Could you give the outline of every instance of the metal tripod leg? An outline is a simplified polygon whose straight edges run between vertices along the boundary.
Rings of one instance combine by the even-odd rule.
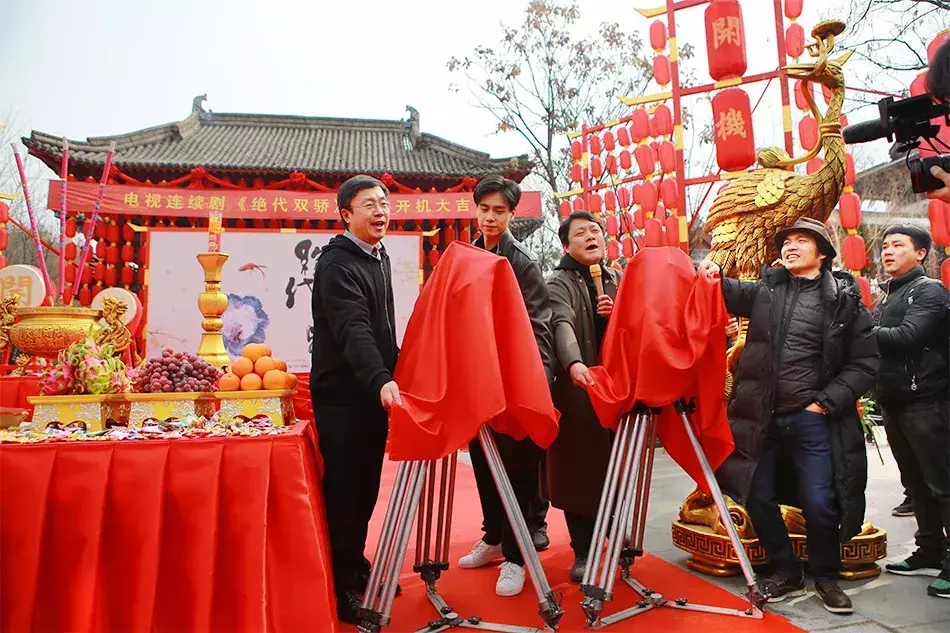
[[[679,599],[668,606],[672,607],[755,618],[763,618],[761,608],[767,601],[767,597],[761,591],[754,571],[738,532],[729,514],[727,504],[711,467],[694,432],[685,401],[679,399],[674,406],[683,424],[695,454],[701,466],[706,481],[734,549],[747,585],[747,597],[750,602],[750,608],[746,610],[737,610],[701,605],[688,605],[684,599]]]

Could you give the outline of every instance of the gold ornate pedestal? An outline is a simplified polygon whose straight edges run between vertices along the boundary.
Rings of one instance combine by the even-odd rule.
[[[203,332],[197,355],[219,369],[226,366],[230,366],[231,360],[227,352],[223,341],[221,317],[224,313],[228,305],[227,295],[221,291],[222,268],[229,257],[225,253],[198,253],[197,258],[205,273],[206,290],[200,294],[198,301],[198,307],[203,317],[202,326]]]
[[[255,391],[215,392],[215,397],[220,400],[219,420],[229,420],[239,415],[251,418],[259,414],[265,414],[270,416],[272,424],[277,426],[292,425],[296,422],[292,390],[259,390]]]
[[[95,326],[101,311],[89,308],[60,306],[42,306],[40,307],[20,307],[16,313],[17,321],[9,330],[10,341],[14,347],[26,354],[48,358],[56,358],[61,350],[84,338]]]
[[[695,490],[681,506],[679,519],[671,522],[673,545],[691,554],[686,566],[697,571],[714,576],[732,576],[741,573],[736,555],[715,508],[703,493]],[[859,535],[841,546],[842,569],[839,577],[846,580],[858,580],[880,576],[881,568],[875,563],[886,556],[887,535],[885,530],[865,522]],[[753,565],[760,565],[767,562],[767,556],[755,533],[745,508],[727,499],[731,518],[738,528],[742,542]],[[802,561],[808,561],[804,519],[799,509],[788,506],[780,506],[783,518],[790,535],[794,550]]]

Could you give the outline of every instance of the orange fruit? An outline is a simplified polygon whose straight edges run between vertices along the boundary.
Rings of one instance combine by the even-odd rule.
[[[257,361],[262,356],[268,355],[269,348],[263,344],[255,343],[249,343],[244,348],[241,355],[250,359],[252,363]]]
[[[233,373],[229,372],[224,374],[219,378],[218,385],[218,391],[236,391],[240,389],[241,383],[240,377]]]
[[[234,360],[231,367],[231,371],[239,378],[241,378],[248,374],[252,373],[254,370],[254,363],[248,357],[241,356]]]
[[[292,373],[288,373],[288,384],[287,389],[297,389],[298,379],[296,375]]]
[[[288,375],[284,372],[278,369],[274,369],[266,372],[263,378],[263,388],[266,390],[281,390],[286,389],[289,381]]]
[[[263,354],[265,356],[273,356],[272,348],[268,345],[266,343],[261,343]]]
[[[258,390],[262,389],[262,378],[255,373],[249,373],[241,378],[240,384],[241,390],[247,391]]]
[[[287,363],[283,360],[275,358],[276,359],[274,359],[277,364],[277,368],[285,372],[287,371]]]
[[[254,364],[254,370],[259,376],[263,377],[269,371],[278,369],[278,366],[275,360],[269,356],[261,356]]]

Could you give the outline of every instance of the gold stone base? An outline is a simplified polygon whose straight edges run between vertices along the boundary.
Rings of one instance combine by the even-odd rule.
[[[717,533],[706,526],[673,521],[671,526],[673,542],[676,547],[692,555],[686,562],[689,568],[705,574],[722,577],[741,574],[735,551],[728,537]],[[857,580],[875,577],[881,574],[881,568],[874,562],[886,556],[887,532],[880,528],[868,525],[862,534],[841,545],[842,568],[839,577],[846,580]],[[753,566],[767,563],[767,555],[757,538],[741,540]],[[802,534],[790,534],[794,550],[802,561],[807,561],[807,547],[806,536]]]

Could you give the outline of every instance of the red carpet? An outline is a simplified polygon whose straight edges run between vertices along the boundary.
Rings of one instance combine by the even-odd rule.
[[[477,491],[470,467],[459,462],[449,569],[438,582],[440,594],[463,618],[476,615],[490,622],[541,627],[536,594],[528,578],[523,593],[514,599],[495,596],[494,587],[498,572],[496,565],[474,570],[460,570],[456,565],[458,558],[468,553],[472,545],[481,535],[481,515]],[[605,631],[621,633],[635,631],[662,631],[666,633],[701,630],[705,633],[786,633],[803,631],[781,616],[767,612],[763,620],[751,620],[728,616],[704,614],[666,608],[658,608],[609,627]],[[636,561],[634,578],[670,598],[685,597],[692,602],[734,608],[747,607],[747,601],[658,558],[648,555]],[[551,547],[539,556],[553,590],[563,595],[561,603],[565,611],[558,631],[566,632],[588,631],[580,605],[583,597],[576,585],[568,581],[567,570],[574,560],[562,513],[552,507],[548,518]],[[403,594],[395,600],[391,625],[383,630],[401,633],[417,630],[438,617],[425,596],[424,583],[410,570],[414,554],[414,530],[401,580]],[[373,557],[396,470],[396,463],[387,461],[384,469],[382,490],[370,530],[367,556]],[[634,605],[636,594],[618,580],[614,600],[603,610],[606,615]],[[340,632],[357,631],[355,626],[341,625]]]

